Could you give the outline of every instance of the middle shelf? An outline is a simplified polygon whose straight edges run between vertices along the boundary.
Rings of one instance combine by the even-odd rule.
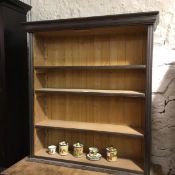
[[[116,134],[130,136],[142,138],[144,137],[143,131],[140,129],[134,128],[130,126],[122,125],[106,124],[98,123],[80,122],[72,121],[54,120],[47,120],[40,122],[36,123],[35,127],[40,128],[52,128],[78,130],[90,131],[95,132],[99,132]]]
[[[123,70],[121,69],[126,70],[132,70],[136,69],[134,70],[144,69],[142,70],[146,69],[146,65],[140,64],[136,64],[134,65],[102,65],[86,66],[73,66],[69,65],[65,66],[43,66],[45,65],[41,66],[34,66],[35,70],[39,71],[43,70],[41,71],[50,71],[67,70]]]
[[[92,95],[109,96],[116,96],[133,97],[139,97],[143,98],[145,97],[145,93],[136,91],[120,90],[104,90],[88,89],[68,89],[52,88],[38,88],[40,89],[35,89],[35,92],[40,93],[66,93],[77,94]]]

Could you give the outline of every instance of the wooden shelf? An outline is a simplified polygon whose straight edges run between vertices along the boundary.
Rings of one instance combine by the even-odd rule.
[[[133,172],[142,173],[143,173],[143,166],[141,162],[140,161],[136,161],[129,159],[118,158],[118,161],[114,162],[108,162],[105,158],[101,158],[101,160],[97,161],[91,161],[87,159],[85,154],[80,158],[76,158],[72,155],[70,154],[66,156],[61,156],[57,153],[53,155],[49,155],[47,152],[47,149],[42,149],[36,153],[35,156],[39,156],[41,157],[57,159],[57,160],[72,161],[82,164],[86,164],[88,163],[90,165],[99,166],[116,169],[124,170]]]
[[[40,122],[35,125],[36,127],[47,128],[57,128],[66,129],[77,130],[81,130],[97,132],[111,133],[115,134],[131,136],[144,138],[142,137],[144,137],[143,131],[140,129],[136,129],[129,126],[120,125],[106,124],[95,123],[81,122],[70,121],[54,120],[48,120]]]
[[[67,93],[76,94],[91,95],[108,96],[116,96],[133,97],[140,97],[144,98],[145,96],[145,94],[140,92],[135,91],[119,90],[104,90],[88,89],[64,89],[48,88],[39,88],[41,89],[36,89],[35,92],[38,93]]]
[[[146,65],[113,65],[109,66],[35,66],[35,69],[38,70],[49,71],[64,70],[112,70],[117,69],[115,70],[120,69],[146,69]]]

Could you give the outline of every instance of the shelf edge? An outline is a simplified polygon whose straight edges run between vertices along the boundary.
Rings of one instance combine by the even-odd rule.
[[[125,91],[125,89],[122,93],[122,90],[120,93],[120,90],[116,90],[116,92],[108,92],[111,90],[106,90],[106,93],[105,90],[101,90],[85,89],[64,89],[48,88],[43,88],[39,89],[35,89],[35,93],[51,93],[68,94],[73,94],[84,95],[88,95],[105,96],[112,96],[127,97],[144,98],[145,98],[145,93],[138,92],[132,91],[136,93],[125,93],[129,91]],[[111,91],[113,91],[112,89]]]

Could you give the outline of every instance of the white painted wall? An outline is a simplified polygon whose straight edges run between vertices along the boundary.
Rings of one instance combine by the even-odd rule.
[[[152,174],[159,175],[163,174],[170,175],[175,174],[175,0],[23,0],[23,2],[29,3],[33,6],[31,14],[31,20],[40,20],[55,19],[66,18],[79,17],[94,16],[115,14],[132,12],[153,11],[157,10],[160,11],[160,21],[154,36],[155,36],[154,45],[153,74],[153,91],[152,122],[152,161],[154,165],[153,167]]]

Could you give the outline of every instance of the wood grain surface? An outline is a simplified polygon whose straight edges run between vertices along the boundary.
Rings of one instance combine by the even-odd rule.
[[[47,152],[47,149],[43,149],[36,153],[37,157],[38,156],[48,157],[56,159],[71,161],[74,161],[80,163],[85,163],[95,165],[105,166],[111,168],[109,167],[116,168],[125,169],[133,171],[140,173],[143,173],[143,165],[140,161],[136,161],[131,159],[127,159],[117,158],[119,159],[115,162],[109,162],[104,158],[103,157],[98,161],[91,161],[87,159],[85,154],[80,158],[76,158],[71,154],[70,154],[66,156],[61,156],[57,153],[53,155],[49,155]]]
[[[65,140],[69,143],[71,152],[71,146],[78,141],[84,144],[84,152],[88,153],[88,147],[94,146],[98,147],[100,152],[103,156],[102,160],[94,163],[87,161],[85,155],[80,161],[70,156],[66,156],[64,160],[74,162],[78,164],[82,163],[111,168],[128,170],[136,172],[143,173],[143,168],[136,160],[140,160],[142,165],[144,164],[144,139],[143,135],[144,131],[145,109],[145,87],[146,65],[146,39],[147,33],[144,27],[123,26],[123,27],[85,30],[71,33],[69,36],[66,31],[62,32],[54,32],[34,33],[33,37],[34,79],[34,126],[34,155],[48,158],[52,158],[47,154],[46,149],[50,144],[58,145],[59,141]],[[118,151],[119,161],[115,163],[110,163],[105,160],[105,148],[111,145],[115,146]],[[56,160],[62,159],[56,155]],[[50,71],[53,67],[54,71]]]
[[[47,164],[40,163],[28,161],[27,158],[25,158],[11,167],[1,173],[1,175],[110,175],[107,173],[103,173],[99,172],[91,171],[84,170],[71,168],[59,166]]]

